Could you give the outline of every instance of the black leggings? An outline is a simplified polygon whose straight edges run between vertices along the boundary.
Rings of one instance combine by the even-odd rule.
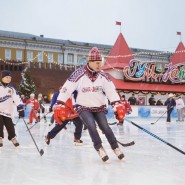
[[[10,140],[16,136],[15,131],[15,130],[12,119],[8,117],[1,115],[0,116],[0,137],[4,138],[4,131],[3,133],[4,126],[6,127],[8,134],[8,139]]]

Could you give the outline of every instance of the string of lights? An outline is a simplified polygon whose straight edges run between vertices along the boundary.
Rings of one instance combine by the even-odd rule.
[[[162,52],[140,52],[132,54],[126,55],[119,55],[115,56],[105,55],[101,56],[105,59],[106,57],[106,59],[111,58],[125,58],[133,56],[146,55],[150,55],[157,56],[167,54],[184,53],[185,51],[185,50],[179,50],[181,51],[169,52],[170,51]],[[27,61],[13,60],[9,60],[0,58],[0,61],[2,61],[6,64],[13,65],[24,65],[30,63],[30,62],[37,63],[36,59],[38,59],[39,55],[36,56],[32,59]],[[53,60],[52,64],[58,65],[64,67],[72,67],[79,66],[82,64],[61,64],[56,61]],[[44,56],[46,56],[48,60],[50,59],[47,54],[43,52]],[[112,66],[110,65],[112,64],[109,64],[111,68],[117,70]],[[118,71],[120,71],[119,69]]]

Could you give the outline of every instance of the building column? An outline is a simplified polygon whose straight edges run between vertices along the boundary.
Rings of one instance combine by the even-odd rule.
[[[76,60],[78,60],[77,55],[77,53],[74,53],[74,65],[77,65],[78,61]]]
[[[67,61],[68,53],[64,52],[64,64],[67,64]]]

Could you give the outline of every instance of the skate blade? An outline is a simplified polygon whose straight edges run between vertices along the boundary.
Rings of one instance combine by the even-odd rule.
[[[122,153],[119,157],[118,155],[118,159],[121,161],[124,161],[125,157]]]
[[[110,164],[110,160],[108,159],[107,161],[103,161],[104,163],[109,164]]]
[[[84,144],[82,143],[76,143],[73,145],[78,146],[82,146]]]
[[[125,158],[121,158],[123,159],[118,159],[121,161],[125,161]]]

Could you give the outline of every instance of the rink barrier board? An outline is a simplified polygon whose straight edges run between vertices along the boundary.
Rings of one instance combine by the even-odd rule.
[[[126,117],[131,118],[137,117],[142,118],[152,118],[159,117],[163,115],[164,118],[168,117],[167,116],[167,114],[165,113],[167,109],[166,110],[166,106],[132,106],[132,113],[128,115],[126,115]],[[114,117],[114,112],[111,106],[109,106],[108,109],[107,118],[109,119]],[[27,106],[25,112],[25,118],[27,118],[29,117],[29,113],[31,109],[29,106]],[[177,112],[175,107],[171,114],[172,119],[177,117]],[[49,108],[50,104],[46,104],[45,107],[46,114],[49,110]],[[15,117],[18,117],[18,114],[16,110],[15,111],[14,113]],[[53,115],[51,114],[53,113],[49,114],[46,116],[50,118]]]

